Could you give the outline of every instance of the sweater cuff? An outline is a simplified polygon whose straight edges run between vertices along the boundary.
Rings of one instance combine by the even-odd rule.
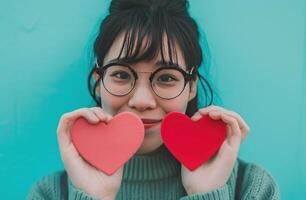
[[[229,193],[228,185],[226,183],[225,185],[215,190],[208,192],[201,193],[197,193],[182,197],[180,200],[230,200]]]
[[[68,177],[68,192],[69,190],[68,196],[68,200],[99,200],[95,198],[90,196],[90,195],[85,192],[74,186],[70,179]]]

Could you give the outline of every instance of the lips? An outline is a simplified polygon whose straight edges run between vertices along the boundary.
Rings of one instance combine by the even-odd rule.
[[[147,129],[151,128],[155,126],[160,122],[161,122],[161,119],[141,119],[144,125],[145,129]]]
[[[141,119],[144,124],[148,124],[157,123],[161,121],[160,119]]]

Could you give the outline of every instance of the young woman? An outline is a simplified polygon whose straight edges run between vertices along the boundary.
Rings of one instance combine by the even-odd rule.
[[[254,164],[247,163],[237,158],[240,145],[249,131],[249,127],[238,113],[213,105],[213,93],[206,78],[199,74],[199,68],[202,64],[202,52],[199,42],[199,32],[196,24],[187,11],[188,3],[184,0],[113,0],[109,9],[109,13],[101,23],[100,30],[94,44],[94,52],[97,60],[88,77],[89,90],[98,107],[79,109],[62,115],[57,129],[58,141],[62,160],[66,170],[44,177],[35,184],[29,194],[28,199],[99,199],[107,200],[120,199],[179,199],[183,200],[218,199],[280,199],[278,188],[272,176],[262,168]],[[108,176],[85,161],[79,154],[72,143],[70,137],[70,127],[78,117],[83,117],[93,124],[110,121],[114,115],[126,111],[133,112],[141,118],[145,127],[145,138],[137,153],[128,162],[112,175]],[[173,111],[185,113],[195,121],[199,120],[205,114],[215,120],[221,120],[227,124],[227,137],[215,156],[195,170],[190,171],[178,162],[163,145],[160,133],[160,122],[166,114]],[[204,98],[211,101],[203,108],[198,108],[198,98]],[[197,82],[201,84],[204,96],[198,95]]]

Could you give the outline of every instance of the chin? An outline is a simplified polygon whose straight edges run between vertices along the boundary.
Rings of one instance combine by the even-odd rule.
[[[146,135],[142,144],[138,150],[137,150],[136,154],[140,155],[144,154],[148,154],[153,152],[159,148],[163,143],[160,137],[158,138],[156,138],[146,137]]]

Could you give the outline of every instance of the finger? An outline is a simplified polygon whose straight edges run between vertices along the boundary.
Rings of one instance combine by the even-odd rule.
[[[217,120],[221,119],[222,111],[220,110],[212,110],[214,111],[210,111],[208,114],[209,117],[215,120]]]
[[[241,142],[245,139],[250,130],[249,126],[247,124],[242,117],[238,114],[234,112],[230,111],[226,111],[226,115],[227,113],[228,115],[233,117],[237,120],[239,127],[241,131],[242,136],[241,137]]]
[[[207,115],[210,111],[217,111],[221,109],[219,109],[214,106],[208,106],[210,107],[203,108],[198,110],[191,118],[193,121],[196,121],[200,119],[203,115]]]
[[[223,115],[227,115],[220,110],[215,110],[208,113],[208,114],[212,119],[217,120],[222,120],[226,125],[227,133],[226,137],[229,139],[232,134],[232,129],[230,124],[226,120],[222,119]]]
[[[241,139],[240,144],[243,141],[248,133],[249,129],[248,127],[242,118],[237,114],[231,111],[225,110],[223,110],[222,113],[228,116],[233,118],[237,121],[239,129],[240,129],[241,135]]]
[[[63,117],[63,122],[66,123],[73,123],[76,119],[80,117],[84,117],[86,119],[91,123],[95,123],[99,122],[99,118],[88,108],[80,108],[82,109],[78,109],[69,113],[64,114]]]
[[[240,145],[240,139],[233,140],[233,135],[234,131],[238,131],[238,135],[240,132],[240,130],[237,122],[235,118],[231,117],[224,113],[222,109],[211,109],[208,113],[209,117],[215,120],[220,120],[220,119],[225,123],[227,124],[227,138],[223,143],[220,148],[218,152],[218,156],[217,153],[215,158],[218,158],[218,162],[217,160],[216,162],[224,163],[219,166],[225,166],[224,164],[229,165],[233,165],[230,163],[234,163],[236,158],[237,157]]]
[[[194,121],[198,121],[202,116],[199,112],[197,112],[190,118]]]
[[[100,120],[101,121],[106,121],[108,117],[101,108],[97,107],[92,107],[94,108],[90,108],[94,113]]]
[[[250,130],[249,126],[247,124],[242,117],[238,114],[232,111],[227,110],[224,108],[218,106],[214,106],[214,105],[212,106],[208,106],[210,107],[203,108],[198,111],[200,114],[205,115],[210,112],[216,110],[221,110],[225,113],[237,119],[238,124],[240,129],[241,129],[242,135],[242,141],[246,136],[247,134]]]
[[[222,120],[227,126],[227,133],[229,133],[233,132],[232,131],[231,125],[232,126],[229,122],[226,117],[228,117],[233,118],[229,116],[222,111],[220,110],[215,110],[210,112],[209,111],[208,115],[211,118],[215,120]],[[233,119],[235,120],[234,117]],[[228,134],[230,135],[232,134]],[[239,129],[239,126],[238,127]]]
[[[100,107],[94,107],[93,109],[102,114],[106,116],[105,122],[106,121],[107,122],[111,120],[113,117],[112,115],[105,111]]]
[[[99,118],[91,111],[87,108],[82,108],[69,113],[64,114],[61,118],[58,126],[57,131],[59,142],[62,147],[62,145],[65,146],[70,145],[71,141],[70,136],[70,129],[72,125],[75,121],[77,119],[80,117],[84,117],[85,118],[91,123],[97,123],[99,122]]]
[[[205,115],[212,111],[220,110],[229,115],[237,119],[239,123],[239,127],[242,129],[248,128],[247,124],[245,122],[241,117],[240,115],[232,111],[227,110],[224,108],[217,106],[211,105],[213,106],[211,106],[204,108],[200,109],[199,112],[200,114]]]
[[[73,155],[77,154],[77,152],[74,146],[71,141],[70,131],[70,127],[72,123],[69,120],[67,123],[64,121],[68,120],[66,119],[67,115],[63,115],[59,123],[59,126],[57,132],[57,138],[61,156],[62,160],[65,161],[67,156],[69,155]]]
[[[97,123],[100,121],[98,116],[89,108],[83,110],[81,110],[80,113],[76,113],[80,115],[79,116],[83,117],[90,123],[96,124]]]
[[[241,130],[241,131],[245,131],[248,132],[250,128],[249,127],[243,118],[238,114],[232,111],[227,111],[226,109],[226,113],[231,116],[235,118],[236,120],[237,118],[237,121]]]
[[[212,108],[211,107],[211,111],[208,112],[208,114],[212,119],[217,120],[221,119],[227,124],[229,128],[227,137],[229,141],[230,144],[238,151],[240,144],[242,140],[241,132],[240,128],[238,124],[238,120],[234,117],[231,116],[224,112],[226,110],[222,109],[219,109],[219,108],[215,110]],[[237,141],[239,141],[238,148],[237,145]]]
[[[228,139],[229,144],[237,153],[239,150],[239,149],[241,141],[241,131],[238,125],[238,123],[236,119],[227,115],[223,114],[222,113],[221,118],[222,120],[229,125],[229,127],[231,130],[231,134]]]
[[[200,114],[205,115],[207,115],[210,111],[217,110],[222,110],[223,108],[218,106],[212,105],[209,106],[204,108],[199,109]]]
[[[216,111],[222,111],[222,112],[227,114],[238,119],[238,117],[236,117],[235,113],[231,111],[229,111],[224,108],[218,106],[214,106],[215,105],[211,106],[208,107],[204,108],[203,108],[199,110],[199,113],[203,115],[207,115],[209,112]]]
[[[227,132],[226,137],[227,138],[226,140],[230,142],[232,139],[233,134],[234,136],[234,131],[237,131],[237,128],[240,134],[240,130],[237,122],[234,118],[227,115],[220,110],[214,110],[208,113],[208,114],[212,119],[217,120],[222,120],[226,125]],[[234,129],[233,127],[234,125]]]

